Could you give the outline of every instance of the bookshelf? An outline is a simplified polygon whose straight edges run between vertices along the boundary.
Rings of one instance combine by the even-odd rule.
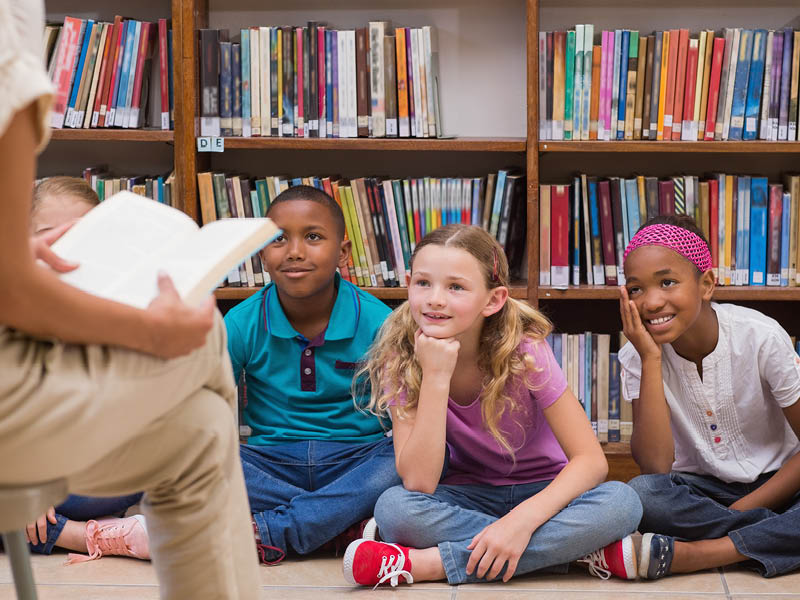
[[[602,29],[627,28],[646,32],[681,27],[692,29],[749,26],[776,28],[799,25],[800,13],[794,0],[774,0],[766,5],[755,0],[718,0],[702,3],[686,0],[657,5],[647,0],[463,0],[348,0],[334,4],[320,0],[145,0],[133,6],[121,0],[48,0],[49,19],[57,20],[65,15],[110,19],[115,14],[150,19],[171,15],[174,39],[175,131],[127,130],[62,130],[54,132],[52,143],[40,160],[42,174],[72,172],[100,161],[138,172],[176,170],[175,197],[184,200],[183,211],[199,220],[196,173],[209,170],[245,173],[249,175],[338,173],[343,176],[386,175],[476,176],[504,167],[515,167],[527,174],[527,280],[513,283],[511,296],[529,301],[553,319],[560,330],[575,333],[586,330],[612,334],[620,330],[617,289],[603,286],[582,286],[559,289],[538,285],[539,243],[538,195],[539,183],[566,183],[574,173],[627,176],[637,173],[665,176],[676,173],[701,174],[718,170],[777,178],[782,173],[796,171],[800,142],[657,142],[539,141],[538,136],[538,31],[568,30],[578,23],[594,23],[596,39]],[[380,18],[402,26],[434,25],[439,33],[443,112],[446,132],[457,136],[449,139],[369,139],[226,138],[224,154],[197,153],[196,138],[199,132],[198,28],[229,28],[232,32],[250,25],[303,24],[309,20],[323,21],[337,28],[352,28]],[[777,318],[791,334],[800,334],[800,313],[791,304],[800,299],[800,288],[719,287],[714,299],[744,303]],[[628,479],[635,471],[627,444],[608,444],[605,449],[612,466],[612,476]],[[216,290],[218,300],[230,304],[256,293],[257,289],[229,288]],[[404,288],[367,288],[378,298],[397,301],[407,297]]]

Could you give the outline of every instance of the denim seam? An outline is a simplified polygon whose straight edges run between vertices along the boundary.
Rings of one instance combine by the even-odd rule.
[[[452,553],[452,542],[443,542],[438,545],[439,552],[448,581],[449,585],[456,585],[464,582],[465,578],[464,574],[459,574],[455,559]]]
[[[67,522],[67,518],[59,514],[56,514],[57,524],[48,524],[48,535],[42,552],[47,555],[51,554],[56,543]]]
[[[757,557],[748,549],[747,545],[738,530],[727,533],[740,553],[764,565],[765,569],[765,576],[769,577],[776,574],[777,570],[773,563],[768,558]]]

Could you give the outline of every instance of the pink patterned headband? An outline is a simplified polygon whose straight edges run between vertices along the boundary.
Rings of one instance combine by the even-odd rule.
[[[711,255],[705,242],[700,236],[682,227],[665,224],[654,224],[646,227],[638,231],[631,240],[626,249],[624,255],[624,261],[630,253],[639,247],[653,245],[659,245],[672,249],[695,265],[702,273],[712,268]]]

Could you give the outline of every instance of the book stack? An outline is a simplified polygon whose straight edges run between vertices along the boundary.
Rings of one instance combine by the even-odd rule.
[[[201,52],[201,136],[375,137],[435,137],[442,136],[436,31],[431,25],[418,28],[399,27],[392,29],[386,21],[372,21],[368,26],[352,30],[335,30],[313,21],[306,26],[262,26],[243,29],[231,40],[228,30],[203,29],[199,32]]]
[[[551,346],[557,362],[561,367],[570,388],[584,408],[599,441],[604,442],[630,442],[632,430],[632,405],[621,398],[620,365],[617,352],[611,352],[612,335],[587,332],[579,334],[553,333],[547,337],[547,342]],[[618,347],[622,347],[626,341],[620,333]]]
[[[781,183],[770,183],[766,177],[717,173],[706,177],[683,175],[662,179],[647,176],[597,178],[584,175],[576,176],[571,185],[540,185],[540,285],[566,286],[570,284],[624,285],[623,256],[625,247],[641,225],[655,215],[686,214],[694,218],[710,245],[713,269],[718,285],[794,287],[800,285],[800,275],[797,268],[800,258],[798,206],[800,202],[800,175],[785,174]]]
[[[161,19],[156,23],[116,17],[112,23],[66,16],[63,25],[49,25],[45,28],[43,53],[56,94],[51,124],[55,128],[107,128],[111,127],[134,128],[149,127],[167,130],[172,128],[174,119],[172,73],[172,32],[166,19]]]
[[[167,205],[174,207],[172,189],[174,181],[174,172],[166,175],[148,176],[144,175],[134,176],[115,176],[109,173],[105,166],[87,167],[82,171],[81,175],[93,189],[101,202],[115,194],[121,191],[129,191]]]
[[[347,238],[353,242],[350,264],[340,272],[344,278],[362,287],[405,287],[410,258],[418,240],[440,226],[455,223],[480,225],[491,233],[506,250],[513,278],[521,277],[526,249],[526,190],[524,177],[507,169],[483,177],[467,178],[432,178],[384,179],[369,177],[347,180],[336,177],[307,177],[291,179],[271,176],[252,180],[248,177],[207,172],[197,174],[202,218],[204,224],[219,218],[265,216],[272,200],[282,191],[294,185],[309,185],[325,191],[339,203],[344,213]],[[251,264],[252,277],[245,264],[239,273],[229,277],[228,285],[259,286],[258,271],[265,283],[263,268]]]
[[[688,29],[658,31],[646,36],[630,30],[604,30],[596,40],[593,24],[582,24],[571,31],[539,32],[539,140],[667,140],[698,141],[753,140],[796,141],[798,125],[798,76],[800,72],[800,32],[789,27],[779,30],[726,28],[721,32],[705,30],[692,37]]]

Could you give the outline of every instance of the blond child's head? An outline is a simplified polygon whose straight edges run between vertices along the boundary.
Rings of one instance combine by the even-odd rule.
[[[76,177],[59,176],[49,178],[36,185],[34,189],[31,214],[31,232],[35,234],[41,233],[74,219],[80,218],[100,202],[96,193],[84,179]]]

